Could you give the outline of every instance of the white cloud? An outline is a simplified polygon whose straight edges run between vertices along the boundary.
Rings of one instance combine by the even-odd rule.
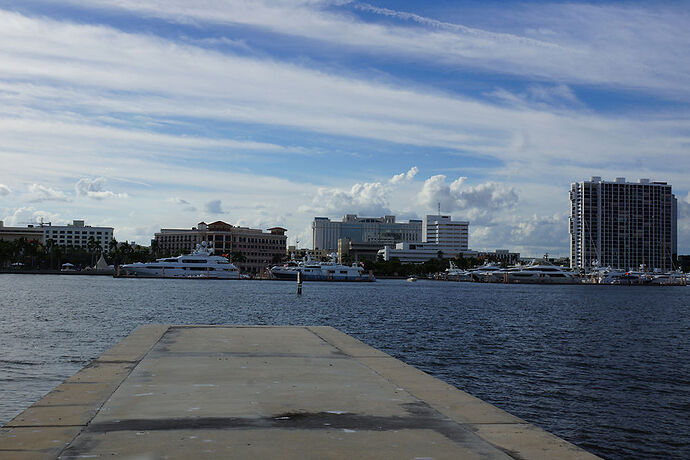
[[[11,193],[11,189],[7,186],[3,184],[0,184],[0,196],[5,196],[10,194]]]
[[[277,61],[225,54],[149,36],[121,32],[110,28],[76,25],[0,12],[0,22],[12,25],[0,29],[0,130],[4,151],[39,156],[32,164],[51,162],[46,152],[58,147],[76,152],[66,156],[80,156],[76,164],[93,175],[103,166],[103,158],[111,154],[140,158],[143,154],[179,158],[206,158],[207,149],[221,151],[226,157],[230,151],[303,152],[302,148],[261,143],[160,134],[142,130],[181,116],[201,124],[210,119],[224,126],[229,122],[255,123],[419,146],[443,147],[452,151],[499,159],[518,172],[534,176],[561,174],[567,177],[574,168],[596,163],[621,168],[621,158],[633,165],[663,152],[665,163],[690,168],[687,152],[687,115],[681,112],[617,117],[550,109],[549,104],[524,107],[498,106],[432,89],[331,74]],[[569,98],[569,86],[562,85],[530,90],[537,97]],[[117,126],[102,126],[115,118],[119,121]],[[73,56],[80,56],[78,65],[73,62]],[[98,116],[79,116],[74,113],[94,114]]]
[[[29,192],[28,201],[32,202],[51,201],[69,201],[69,197],[62,191],[56,190],[46,186],[38,184],[32,184],[29,188]]]
[[[442,211],[448,212],[468,210],[474,210],[475,214],[468,216],[477,218],[491,211],[514,207],[518,200],[518,196],[514,189],[494,182],[489,182],[472,186],[465,186],[466,177],[460,177],[447,185],[445,175],[436,175],[427,179],[418,195],[418,202],[427,208],[435,209],[437,204],[440,203]]]
[[[41,210],[37,210],[32,207],[20,207],[11,212],[11,214],[5,216],[3,220],[5,225],[10,226],[25,226],[28,224],[40,223],[41,221],[54,223],[61,220],[59,214]]]
[[[204,204],[204,209],[207,213],[214,214],[221,214],[225,212],[222,208],[222,204],[221,200],[213,200],[208,202]]]
[[[389,181],[390,183],[395,184],[406,181],[408,182],[413,180],[413,179],[419,171],[419,169],[416,165],[411,168],[405,173],[401,173],[393,176]]]
[[[111,198],[125,198],[129,195],[125,193],[117,193],[107,190],[103,190],[106,179],[102,177],[93,179],[81,178],[75,185],[75,189],[77,196],[81,196],[88,197],[93,199],[100,200]]]
[[[558,213],[550,216],[539,215],[525,216],[498,216],[497,220],[488,224],[470,225],[470,244],[472,248],[485,250],[506,249],[519,252],[525,256],[540,256],[547,252],[555,256],[563,256],[568,254],[569,235],[568,230],[568,213]]]
[[[331,215],[335,213],[343,214],[350,213],[369,216],[379,216],[392,213],[389,206],[389,189],[383,184],[379,182],[373,182],[371,183],[356,183],[348,190],[333,188],[319,188],[310,205],[306,205],[300,206],[299,210],[304,213],[313,212],[320,215]]]
[[[403,187],[410,185],[419,171],[418,166],[413,166],[406,172],[393,175],[387,182],[366,182],[356,183],[349,188],[345,187],[319,188],[316,194],[312,199],[311,204],[299,206],[299,212],[313,212],[320,215],[349,214],[353,213],[363,216],[382,216],[391,214],[391,201],[403,192]]]
[[[192,6],[185,0],[121,0],[116,3],[99,0],[69,0],[81,7],[88,5],[100,8],[113,8],[185,23],[194,22],[247,25],[280,34],[296,36],[354,48],[365,52],[405,57],[454,67],[459,66],[553,80],[604,85],[618,85],[679,93],[689,96],[690,62],[678,59],[677,50],[689,46],[688,11],[682,8],[647,8],[643,6],[589,5],[580,4],[524,5],[509,9],[486,7],[484,13],[498,23],[502,20],[510,27],[524,23],[529,35],[522,35],[516,30],[512,33],[498,33],[454,23],[444,22],[410,13],[349,2],[308,0],[304,1],[244,0],[229,2],[212,1]],[[356,8],[398,20],[404,23],[364,21],[349,13],[346,8]],[[462,9],[446,11],[461,17]],[[530,27],[536,20],[541,24],[539,28]]]

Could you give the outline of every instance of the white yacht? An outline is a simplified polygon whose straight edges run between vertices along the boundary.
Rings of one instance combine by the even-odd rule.
[[[471,276],[469,272],[461,269],[456,266],[452,260],[448,262],[450,267],[445,270],[446,278],[459,281],[467,281],[471,280]]]
[[[283,265],[278,265],[271,267],[270,271],[271,275],[274,279],[288,280],[296,280],[300,271],[304,281],[375,281],[374,275],[365,274],[363,268],[354,264],[351,266],[344,265],[337,263],[337,255],[333,253],[329,262],[321,262],[313,261],[308,253],[303,261],[297,262],[293,260]]]
[[[687,275],[680,270],[670,272],[666,273],[655,273],[652,277],[650,284],[655,285],[685,286],[687,285]]]
[[[470,276],[473,281],[486,282],[494,282],[496,281],[493,276],[494,272],[500,271],[502,267],[498,264],[494,263],[490,263],[470,270],[469,271]]]
[[[202,241],[190,255],[183,255],[172,258],[162,258],[154,262],[126,264],[119,267],[119,275],[148,277],[179,278],[203,278],[226,279],[240,279],[239,271],[236,266],[229,262],[225,257],[213,255],[213,247]]]
[[[581,280],[578,275],[559,266],[557,266],[544,259],[542,260],[534,260],[531,264],[516,270],[505,271],[505,280],[509,283],[551,284],[580,284]]]

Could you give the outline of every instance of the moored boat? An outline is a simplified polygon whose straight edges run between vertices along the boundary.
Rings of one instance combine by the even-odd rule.
[[[331,260],[327,262],[323,262],[313,261],[308,252],[305,259],[299,262],[292,260],[286,264],[273,266],[269,270],[272,278],[282,280],[297,280],[298,273],[302,273],[302,279],[306,281],[375,281],[373,274],[365,274],[363,267],[354,264],[350,266],[341,264],[337,262],[337,256],[335,253],[331,254]]]
[[[229,262],[226,257],[213,255],[213,247],[202,241],[190,255],[182,255],[175,257],[158,259],[154,262],[126,264],[119,267],[118,272],[115,276],[156,277],[165,278],[200,278],[223,279],[240,279],[239,271],[236,266]]]
[[[581,280],[578,275],[562,267],[553,264],[545,260],[535,260],[529,265],[517,269],[504,271],[504,276],[505,282],[512,283],[547,284],[580,284]]]

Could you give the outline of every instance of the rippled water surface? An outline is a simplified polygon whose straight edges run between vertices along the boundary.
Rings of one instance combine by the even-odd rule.
[[[143,323],[254,324],[308,324],[333,326],[605,458],[690,458],[690,287],[661,287],[491,285],[449,282],[384,280],[367,284],[305,283],[303,296],[297,297],[295,284],[287,282],[112,279],[107,277],[39,275],[0,275],[0,424],[4,423]]]

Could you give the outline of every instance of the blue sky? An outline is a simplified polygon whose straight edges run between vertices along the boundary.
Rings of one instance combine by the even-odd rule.
[[[83,0],[0,2],[0,219],[11,225],[43,219],[63,223],[79,217],[94,225],[114,225],[117,239],[146,243],[160,227],[190,227],[203,220],[267,228],[279,224],[289,229],[290,242],[311,243],[310,223],[314,216],[395,214],[406,219],[434,212],[439,201],[443,211],[471,222],[470,246],[475,249],[509,248],[527,255],[568,254],[568,184],[596,176],[669,181],[680,201],[679,252],[690,253],[690,59],[690,8],[684,3],[608,2],[541,2],[257,0],[204,0],[191,5],[185,0]]]

